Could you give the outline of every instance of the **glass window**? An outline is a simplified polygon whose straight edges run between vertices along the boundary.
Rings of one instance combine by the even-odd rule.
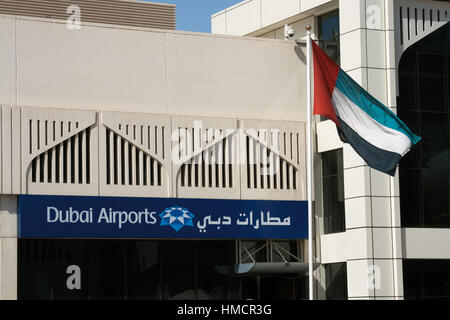
[[[319,46],[327,53],[330,58],[338,64],[340,64],[339,29],[339,10],[335,10],[318,17],[319,41]]]
[[[297,258],[301,260],[304,258],[300,257],[298,253],[298,245],[297,241],[272,241],[271,245],[272,247],[271,251],[272,253],[272,262],[298,262]]]
[[[133,240],[47,240],[19,239],[18,276],[18,299],[46,300],[91,299],[99,300],[106,299],[135,300],[139,299],[154,300],[180,299],[189,300],[232,299],[238,281],[229,275],[218,272],[216,266],[233,266],[235,261],[234,254],[234,241],[187,241],[175,240],[171,241]],[[70,266],[76,266],[79,271],[71,271]],[[80,280],[76,287],[70,287],[77,282],[76,278]]]
[[[342,148],[337,150],[330,151],[322,154],[323,185],[324,225],[324,234],[341,232],[345,232],[345,217],[344,194],[343,162],[343,152]]]
[[[399,171],[400,181],[401,220],[403,227],[419,227],[450,228],[450,114],[449,110],[450,98],[450,26],[446,25],[411,47],[403,55],[399,65],[399,84],[398,115],[413,131],[423,138],[401,161]]]
[[[253,241],[249,240],[242,240],[240,243],[240,263],[247,263],[255,261],[256,262],[268,262],[267,258],[268,244],[266,241],[258,240]]]
[[[409,260],[403,260],[403,272],[404,294],[405,299],[450,299],[450,260]]]
[[[324,264],[325,269],[326,285],[326,300],[342,300],[348,298],[347,289],[347,275],[346,262],[342,263]]]
[[[87,250],[87,256],[88,264],[82,270],[83,276],[88,280],[88,288],[91,299],[101,300],[105,299],[110,300],[117,300],[126,298],[127,277],[126,270],[126,261],[123,254],[125,251],[124,242],[120,241],[98,241],[89,243]]]
[[[161,280],[160,278],[162,269],[161,258],[161,247],[159,241],[131,241],[127,243],[127,249],[128,289],[128,298],[135,300],[159,300],[163,299],[163,292]]]
[[[197,279],[197,298],[202,300],[206,299],[211,300],[225,300],[227,296],[228,277],[217,272],[216,267],[218,266],[231,265],[227,262],[233,260],[233,253],[234,243],[229,241],[228,242],[214,241],[199,241],[198,243],[196,257],[197,255],[197,265],[196,269]]]

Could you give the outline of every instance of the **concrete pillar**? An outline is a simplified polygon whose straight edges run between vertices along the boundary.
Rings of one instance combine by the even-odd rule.
[[[18,250],[17,233],[17,217],[18,201],[17,196],[11,195],[1,195],[0,198],[0,300],[17,300],[17,254]]]
[[[353,248],[348,248],[347,265],[348,291],[349,299],[401,299],[403,295],[400,224],[398,173],[392,185],[389,176],[372,169],[358,156],[350,146],[344,145],[344,166],[346,229],[348,244]],[[396,107],[395,56],[393,1],[385,0],[340,0],[340,17],[341,66],[344,70],[375,97],[394,111]]]

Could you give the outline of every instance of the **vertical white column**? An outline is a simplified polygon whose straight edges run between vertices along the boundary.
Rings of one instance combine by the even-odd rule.
[[[346,237],[348,241],[347,271],[349,299],[392,299],[401,298],[403,290],[401,264],[402,259],[400,225],[398,207],[398,192],[395,186],[398,180],[398,174],[394,180],[387,175],[370,168],[354,151],[350,146],[344,145],[344,171],[346,222]],[[395,107],[396,99],[394,27],[394,6],[391,0],[341,0],[340,5],[340,22],[341,68],[377,99],[390,108]]]
[[[0,300],[17,300],[17,216],[17,200],[17,196],[9,195],[1,195],[0,198]]]

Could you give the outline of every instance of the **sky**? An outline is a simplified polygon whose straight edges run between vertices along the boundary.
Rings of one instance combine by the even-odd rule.
[[[242,1],[243,0],[140,0],[143,1],[176,4],[177,18],[177,30],[211,33],[211,15],[233,5]]]

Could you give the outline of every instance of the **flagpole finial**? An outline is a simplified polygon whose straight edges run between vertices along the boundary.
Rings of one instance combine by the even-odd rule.
[[[305,29],[308,31],[311,31],[312,28],[311,25],[307,24],[309,25],[306,25]]]

